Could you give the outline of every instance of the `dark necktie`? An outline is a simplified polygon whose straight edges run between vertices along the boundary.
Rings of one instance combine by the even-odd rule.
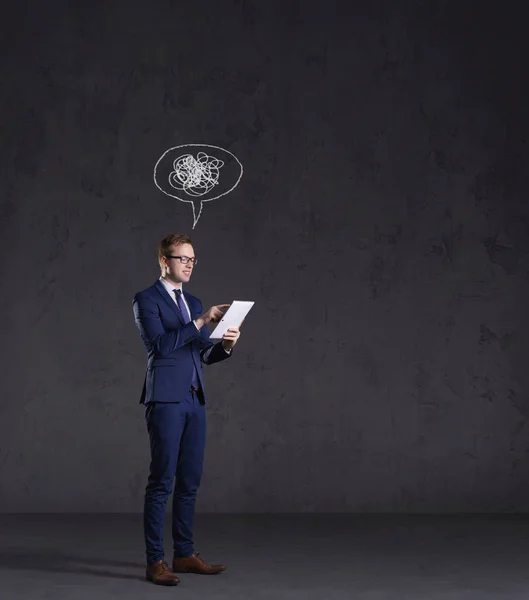
[[[189,323],[191,319],[186,306],[183,299],[182,295],[182,291],[179,289],[175,289],[174,291],[176,296],[178,308],[179,308],[185,323]]]
[[[191,320],[189,313],[183,299],[181,289],[174,289],[178,307],[182,315],[183,319],[186,324],[190,322]],[[196,365],[193,370],[193,375],[191,384],[194,388],[199,389],[199,384]],[[191,352],[192,354],[192,350],[190,346]],[[194,364],[194,358],[193,361]]]

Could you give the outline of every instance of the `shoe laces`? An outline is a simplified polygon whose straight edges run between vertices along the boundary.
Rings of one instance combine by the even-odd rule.
[[[169,568],[168,564],[164,561],[163,561],[158,565],[160,574],[167,573],[165,572],[172,573]]]

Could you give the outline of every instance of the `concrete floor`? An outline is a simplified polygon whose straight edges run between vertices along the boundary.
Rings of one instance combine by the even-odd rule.
[[[170,589],[145,582],[141,515],[0,515],[0,599],[5,600],[71,599],[104,600],[111,598],[146,599],[157,598],[245,600],[421,599],[500,600],[529,598],[529,515],[441,516],[327,515],[197,515],[196,532],[197,549],[206,561],[227,563],[229,570],[217,576],[181,575],[181,584]],[[171,542],[168,526],[166,540],[167,558],[171,559]]]

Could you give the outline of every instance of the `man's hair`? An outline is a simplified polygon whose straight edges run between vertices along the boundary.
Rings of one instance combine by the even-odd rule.
[[[165,236],[160,242],[158,248],[158,261],[161,269],[162,268],[162,264],[161,260],[163,256],[167,256],[171,250],[171,246],[175,245],[186,244],[192,244],[191,238],[185,234],[177,234],[173,233]]]

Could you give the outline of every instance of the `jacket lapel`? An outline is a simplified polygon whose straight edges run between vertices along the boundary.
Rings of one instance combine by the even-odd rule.
[[[185,324],[184,320],[174,300],[170,296],[165,288],[159,280],[157,280],[154,285],[154,286],[162,298],[169,307],[178,317],[183,326]]]

